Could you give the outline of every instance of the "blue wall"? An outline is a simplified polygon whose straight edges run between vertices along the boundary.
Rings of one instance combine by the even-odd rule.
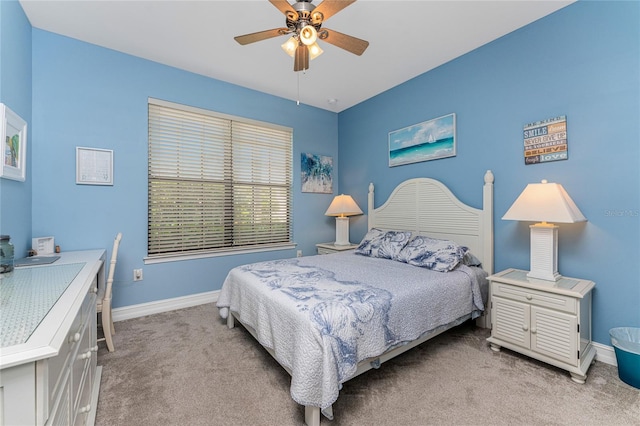
[[[31,190],[32,186],[30,152],[31,134],[31,61],[31,27],[23,11],[18,2],[0,1],[0,101],[26,121],[27,125],[27,142],[26,181],[22,182],[5,179],[0,179],[0,234],[9,234],[17,252],[23,253],[31,246]]]
[[[443,180],[464,202],[480,207],[484,171],[491,168],[495,176],[495,271],[511,267],[529,270],[529,224],[499,220],[527,184],[545,179],[562,184],[589,221],[581,224],[561,224],[559,232],[559,272],[564,275],[596,281],[593,303],[593,336],[598,343],[609,344],[608,330],[615,326],[640,326],[640,173],[640,83],[640,2],[587,2],[581,1],[341,113],[339,119],[340,192],[352,194],[360,205],[366,205],[367,184],[374,181],[378,206],[399,182],[411,177],[426,176]],[[388,168],[388,132],[453,112],[457,115],[457,157]],[[529,122],[567,115],[569,160],[524,166],[522,127]],[[366,230],[366,216],[352,218],[352,241],[361,238]]]
[[[114,285],[114,306],[118,307],[219,289],[229,269],[240,264],[269,259],[295,256],[295,250],[291,250],[144,265],[147,237],[147,101],[151,97],[291,127],[294,131],[294,239],[304,254],[315,254],[315,243],[333,240],[334,228],[323,215],[332,198],[331,194],[302,194],[300,190],[300,153],[307,152],[332,156],[337,160],[337,114],[243,88],[40,30],[33,29],[33,208],[32,231],[34,236],[53,236],[64,251],[100,247],[110,249],[114,235],[121,230],[123,235]],[[77,146],[114,149],[114,186],[75,185],[75,150]],[[133,283],[132,276],[133,268],[144,268],[144,281]]]
[[[331,113],[140,59],[32,28],[17,1],[0,1],[0,98],[29,123],[28,180],[24,183],[0,179],[0,232],[11,234],[18,254],[26,252],[32,236],[54,236],[64,250],[110,247],[116,231],[124,232],[115,283],[114,306],[118,307],[218,289],[230,267],[238,264],[294,255],[294,250],[151,265],[143,265],[146,248],[146,213],[147,97],[153,97],[294,127],[294,239],[307,255],[313,253],[315,243],[334,239],[334,221],[323,215],[332,195],[301,194],[299,167],[301,151],[333,156],[341,192],[352,194],[361,207],[366,206],[367,184],[375,182],[379,201],[385,198],[396,184],[409,177],[428,176],[444,180],[465,203],[480,206],[483,171],[493,169],[495,176],[495,270],[511,267],[529,269],[529,224],[499,220],[527,183],[544,179],[562,183],[589,221],[560,227],[560,273],[595,280],[593,320],[595,341],[609,345],[607,330],[617,325],[640,326],[640,217],[640,153],[639,2],[583,2],[577,3],[341,113]],[[388,168],[387,132],[452,112],[457,114],[458,155],[452,158]],[[525,123],[565,114],[568,120],[569,160],[528,166],[523,165],[522,128]],[[108,187],[75,185],[75,146],[114,149],[115,185]],[[351,218],[351,241],[356,241],[366,233],[366,216]],[[132,283],[132,269],[143,267],[145,281]]]

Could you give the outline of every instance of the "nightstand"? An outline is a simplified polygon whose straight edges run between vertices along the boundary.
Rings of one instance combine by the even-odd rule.
[[[335,253],[344,251],[348,250],[352,250],[358,247],[359,244],[353,244],[338,246],[333,243],[321,243],[316,245],[317,249],[317,253],[320,255]]]
[[[578,383],[585,383],[587,371],[594,359],[596,350],[591,341],[591,292],[595,285],[592,281],[574,278],[563,277],[557,282],[527,278],[527,271],[509,269],[487,277],[490,283],[491,335],[488,339],[494,352],[503,347],[569,371],[573,380]]]

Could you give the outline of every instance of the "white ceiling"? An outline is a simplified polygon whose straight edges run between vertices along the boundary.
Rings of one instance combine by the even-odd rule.
[[[453,1],[360,0],[328,19],[322,26],[369,41],[370,45],[362,56],[357,56],[324,42],[319,42],[325,53],[310,63],[310,69],[303,73],[293,72],[293,60],[282,51],[280,46],[288,37],[283,36],[243,46],[234,41],[233,36],[286,26],[284,15],[266,0],[201,0],[197,1],[179,0],[19,0],[26,14],[34,27],[270,94],[335,112],[341,111],[464,54],[570,4],[575,0],[560,1],[520,0],[485,1],[481,0]]]

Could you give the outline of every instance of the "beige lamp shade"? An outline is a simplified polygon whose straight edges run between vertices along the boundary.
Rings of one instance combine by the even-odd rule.
[[[561,185],[556,183],[548,183],[545,179],[541,183],[529,184],[501,219],[506,220],[531,221],[538,223],[530,225],[530,272],[526,275],[530,278],[551,281],[557,281],[562,277],[558,271],[558,227],[552,223],[569,223],[582,222],[587,220]]]
[[[310,25],[305,25],[307,26],[303,27],[299,34],[300,41],[304,44],[308,46],[312,45],[316,42],[317,38],[317,31],[314,26]]]
[[[349,220],[348,216],[359,215],[364,213],[355,202],[351,196],[342,194],[337,196],[336,196],[325,213],[328,216],[336,216],[336,239],[334,243],[337,246],[343,246],[350,245],[349,238]]]
[[[329,207],[325,213],[325,215],[329,216],[333,216],[344,217],[363,214],[363,212],[356,203],[351,196],[342,194],[335,197]]]
[[[587,220],[561,185],[556,183],[548,183],[545,179],[541,183],[529,184],[501,219],[506,220],[531,221],[537,222],[566,223],[582,222]]]
[[[298,42],[295,37],[291,36],[286,42],[281,45],[281,47],[289,56],[293,58],[295,54],[295,52],[298,46]]]

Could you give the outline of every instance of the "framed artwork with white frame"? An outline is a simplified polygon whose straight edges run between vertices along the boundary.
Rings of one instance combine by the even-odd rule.
[[[0,177],[20,181],[25,181],[26,177],[27,134],[27,125],[25,121],[4,104],[0,103],[0,135],[2,146],[2,160],[0,166]]]
[[[76,184],[95,185],[113,185],[113,150],[81,147],[76,147]]]

